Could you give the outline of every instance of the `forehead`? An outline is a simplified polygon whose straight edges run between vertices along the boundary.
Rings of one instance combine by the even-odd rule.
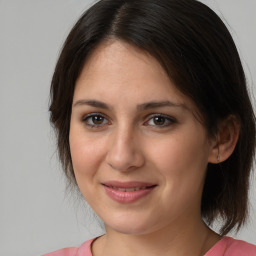
[[[87,60],[77,81],[75,91],[74,97],[76,100],[80,97],[93,98],[98,97],[101,101],[114,102],[114,97],[117,98],[122,102],[136,102],[136,104],[143,104],[144,102],[155,101],[170,101],[178,104],[189,105],[188,107],[194,109],[194,105],[191,100],[182,94],[176,87],[158,61],[148,53],[125,42],[121,41],[109,41],[103,43],[97,47]]]
[[[165,82],[171,83],[169,78],[157,60],[148,53],[134,46],[123,41],[115,40],[111,40],[102,43],[92,52],[85,63],[81,74],[78,80],[90,78],[93,76],[100,77],[104,74],[108,74],[106,78],[110,78],[113,74],[115,79],[121,79],[125,80],[129,75],[129,79],[133,78],[140,79],[143,77],[145,80],[149,75],[153,76],[157,76],[157,78],[165,79]]]

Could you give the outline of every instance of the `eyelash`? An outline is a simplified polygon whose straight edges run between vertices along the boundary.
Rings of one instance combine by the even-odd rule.
[[[146,122],[143,123],[143,125],[155,127],[160,129],[166,127],[170,126],[175,123],[177,122],[176,119],[170,116],[162,114],[153,114],[148,117]],[[82,120],[85,124],[87,126],[91,128],[101,128],[111,123],[106,116],[101,113],[91,113],[82,118]],[[150,125],[149,122],[154,119],[155,118],[163,118],[164,120],[164,124],[160,125],[155,125],[157,124]],[[105,123],[101,124],[94,124],[92,119],[93,118],[102,118],[103,120],[103,122],[106,121]],[[91,125],[89,122],[89,121],[92,121]]]
[[[105,125],[107,124],[105,124],[89,124],[89,120],[96,117],[104,118],[102,119],[107,120],[107,118],[101,113],[91,113],[89,114],[84,117],[83,117],[82,121],[86,124],[85,125],[90,127],[91,128],[100,128]],[[108,124],[110,123],[108,120],[107,125]]]
[[[144,124],[150,123],[148,122],[151,120],[153,120],[154,123],[154,118],[163,118],[164,120],[164,124],[162,125],[148,125],[151,126],[155,126],[157,128],[161,128],[159,129],[166,127],[168,127],[177,122],[176,119],[168,115],[160,114],[152,114],[154,115],[150,115],[148,119]]]

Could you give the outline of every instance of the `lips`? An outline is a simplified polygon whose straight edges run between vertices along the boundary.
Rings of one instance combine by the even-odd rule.
[[[114,181],[107,181],[103,183],[102,184],[109,187],[122,188],[140,188],[147,187],[156,186],[156,184],[143,182],[135,181],[126,182]]]
[[[127,188],[123,188],[113,187],[111,186],[109,187],[119,191],[130,192],[136,191],[144,189],[148,188],[146,186],[144,187]]]
[[[141,182],[134,181],[130,182],[109,181],[101,184],[105,187],[104,188],[106,193],[111,199],[120,203],[131,203],[143,198],[150,194],[157,185],[156,184]]]

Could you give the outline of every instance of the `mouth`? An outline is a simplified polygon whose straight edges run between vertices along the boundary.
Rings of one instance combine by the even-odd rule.
[[[106,186],[115,190],[126,192],[131,192],[145,189],[153,187],[154,186],[148,186],[148,187],[146,186],[142,187],[128,188],[122,188],[111,186]]]
[[[141,182],[126,182],[110,181],[108,182],[102,183],[103,186],[107,195],[113,200],[120,203],[131,203],[139,200],[144,198],[154,190],[154,189],[157,185],[156,184]]]

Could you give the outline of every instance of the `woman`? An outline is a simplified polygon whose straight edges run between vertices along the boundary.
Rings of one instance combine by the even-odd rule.
[[[216,255],[256,255],[256,247],[245,242],[235,240],[225,235],[233,229],[239,229],[247,219],[248,203],[248,186],[255,148],[255,118],[246,87],[244,72],[234,43],[226,27],[214,12],[201,3],[194,0],[101,0],[85,12],[71,31],[65,43],[54,73],[51,90],[51,121],[56,129],[60,158],[70,186],[78,187],[85,199],[105,224],[107,234],[86,242],[81,247],[64,249],[46,255],[51,256],[66,255],[70,256],[133,255]],[[220,216],[223,220],[219,235],[208,227]]]

